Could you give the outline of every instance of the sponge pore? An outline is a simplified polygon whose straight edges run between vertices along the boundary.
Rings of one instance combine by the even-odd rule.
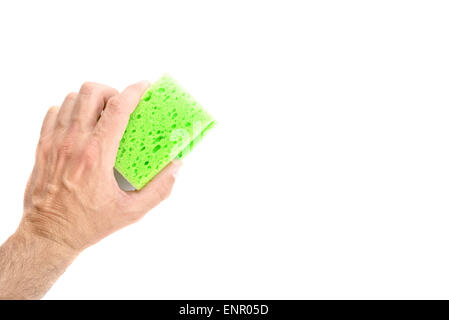
[[[162,169],[175,158],[183,158],[198,143],[208,130],[214,126],[215,122],[211,115],[204,110],[175,80],[168,75],[164,75],[148,89],[131,115],[127,127],[121,140],[116,159],[115,169],[138,190],[144,186]]]

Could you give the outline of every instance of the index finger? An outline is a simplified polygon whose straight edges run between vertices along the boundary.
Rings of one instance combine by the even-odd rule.
[[[148,88],[150,84],[148,81],[141,81],[128,87],[119,94],[109,99],[101,117],[97,124],[94,132],[104,144],[104,149],[106,152],[107,160],[114,165],[116,155],[120,141],[128,124],[129,118],[143,95]]]

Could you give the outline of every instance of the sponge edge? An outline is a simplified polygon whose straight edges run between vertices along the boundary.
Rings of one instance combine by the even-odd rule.
[[[131,115],[127,127],[121,140],[116,159],[115,168],[124,178],[138,190],[144,186],[161,170],[170,162],[176,158],[182,159],[197,145],[202,138],[216,123],[211,115],[204,110],[175,80],[168,75],[164,75],[148,89]]]

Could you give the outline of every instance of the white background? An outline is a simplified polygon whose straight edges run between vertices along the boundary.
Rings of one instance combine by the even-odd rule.
[[[449,8],[446,1],[127,1],[4,1],[0,3],[0,25],[1,149],[0,166],[2,170],[0,228],[0,241],[4,241],[15,229],[21,217],[24,187],[30,171],[41,122],[48,106],[60,104],[67,93],[78,89],[84,81],[97,81],[120,89],[142,79],[155,80],[164,72],[170,73],[219,120],[219,124],[187,158],[171,197],[137,224],[124,229],[83,252],[45,298],[143,298],[449,298],[449,203],[449,154],[448,150],[449,112]]]

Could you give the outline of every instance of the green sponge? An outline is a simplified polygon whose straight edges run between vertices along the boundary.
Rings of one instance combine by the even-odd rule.
[[[169,75],[165,75],[148,89],[131,115],[127,127],[121,140],[116,159],[115,168],[123,177],[137,189],[141,189],[162,169],[175,158],[183,158],[201,139],[207,131],[215,125],[214,119],[173,79]]]

